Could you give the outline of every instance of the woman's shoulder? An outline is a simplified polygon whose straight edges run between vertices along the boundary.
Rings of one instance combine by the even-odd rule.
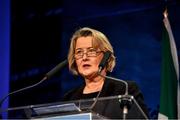
[[[116,80],[113,80],[107,79],[107,83],[106,83],[108,87],[112,88],[116,91],[122,93],[122,94],[125,93],[126,86],[127,84],[128,92],[128,93],[132,95],[133,94],[134,95],[135,93],[135,95],[139,93],[140,91],[138,86],[136,82],[131,80],[118,80],[120,81]]]

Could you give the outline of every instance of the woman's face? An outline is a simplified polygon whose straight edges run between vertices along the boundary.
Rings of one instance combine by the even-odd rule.
[[[94,49],[92,46],[92,39],[94,39],[90,36],[86,36],[88,37],[81,37],[77,39],[75,49],[75,55],[78,59],[75,60],[76,62],[77,67],[78,71],[83,77],[87,77],[92,76],[92,75],[97,73],[99,64],[100,64],[101,60],[103,56],[103,53],[99,50],[101,49]],[[82,54],[80,55],[78,57],[78,54]],[[99,52],[96,52],[97,51]],[[80,56],[82,57],[79,57]]]

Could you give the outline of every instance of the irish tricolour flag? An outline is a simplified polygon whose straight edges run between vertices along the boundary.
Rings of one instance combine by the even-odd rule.
[[[162,74],[161,85],[160,102],[160,106],[158,118],[159,119],[165,120],[170,119],[178,119],[179,117],[179,110],[177,109],[180,109],[179,103],[180,101],[179,96],[180,98],[179,93],[180,89],[179,88],[179,67],[177,53],[175,41],[173,35],[170,24],[168,19],[167,10],[164,13],[164,20],[163,18],[164,26],[163,31],[162,50]]]

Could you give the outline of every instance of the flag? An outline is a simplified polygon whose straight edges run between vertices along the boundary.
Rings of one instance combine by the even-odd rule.
[[[164,13],[164,20],[163,18],[164,26],[163,30],[162,49],[162,71],[161,84],[160,101],[160,105],[158,119],[164,119],[162,120],[173,119],[178,119],[179,109],[179,102],[180,100],[178,100],[179,90],[179,66],[178,62],[177,51],[175,42],[171,28],[168,18],[167,13],[167,9]]]

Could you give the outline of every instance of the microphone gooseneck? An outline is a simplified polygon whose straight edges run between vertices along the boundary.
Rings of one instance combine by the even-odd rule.
[[[129,108],[131,107],[132,101],[131,97],[128,95],[128,83],[127,82],[120,79],[118,79],[113,77],[102,75],[99,71],[98,74],[99,75],[102,77],[113,80],[124,83],[125,85],[125,91],[124,95],[119,95],[120,108],[121,107],[123,111],[123,120],[125,120],[128,113]],[[102,90],[100,90],[96,98],[95,98],[93,103],[90,108],[92,110],[95,106],[98,100],[100,94]]]
[[[68,64],[67,60],[63,60],[65,61],[61,62],[55,67],[50,71],[49,72],[45,74],[44,78],[39,81],[38,83],[25,87],[18,90],[12,92],[7,95],[1,99],[0,103],[0,107],[1,109],[2,107],[3,102],[7,99],[6,98],[13,94],[15,94],[22,91],[32,88],[39,85],[40,84],[46,80],[49,79],[59,72],[60,70]],[[2,111],[0,108],[0,114]]]
[[[3,103],[6,99],[7,97],[13,94],[26,90],[34,87],[40,84],[46,80],[47,78],[48,77],[44,77],[42,80],[35,84],[31,85],[27,87],[25,87],[21,89],[14,91],[10,93],[4,97],[3,96],[3,100],[2,98],[0,102],[0,107],[1,107]]]
[[[126,81],[112,77],[108,76],[105,76],[98,72],[98,76],[99,75],[105,78],[117,81],[119,82],[119,81],[125,84],[125,91],[124,95],[128,95],[128,83]]]
[[[125,92],[122,98],[120,98],[120,106],[123,110],[123,119],[125,120],[128,113],[128,110],[131,105],[130,104],[132,103],[132,99],[129,97],[128,96],[128,84],[127,82],[120,79],[114,78],[109,76],[103,75],[101,73],[105,66],[106,66],[109,59],[111,55],[111,52],[110,51],[106,51],[104,54],[104,55],[99,65],[98,75],[104,78],[110,79],[113,80],[124,83],[125,87]],[[102,90],[100,90],[98,94],[94,100],[94,101],[90,108],[92,110],[96,104],[100,95],[100,94]]]
[[[119,100],[120,104],[121,109],[122,107],[123,113],[123,120],[124,120],[128,119],[126,117],[128,113],[128,111],[133,103],[135,103],[135,104],[138,108],[146,120],[148,120],[148,117],[147,116],[137,102],[134,98],[133,96],[129,95],[128,90],[128,84],[127,82],[120,79],[118,79],[113,77],[102,75],[99,71],[98,73],[99,75],[105,78],[121,82],[125,84],[125,91],[124,95],[118,95]],[[99,94],[96,98],[94,103],[93,104],[93,108],[98,100]]]

